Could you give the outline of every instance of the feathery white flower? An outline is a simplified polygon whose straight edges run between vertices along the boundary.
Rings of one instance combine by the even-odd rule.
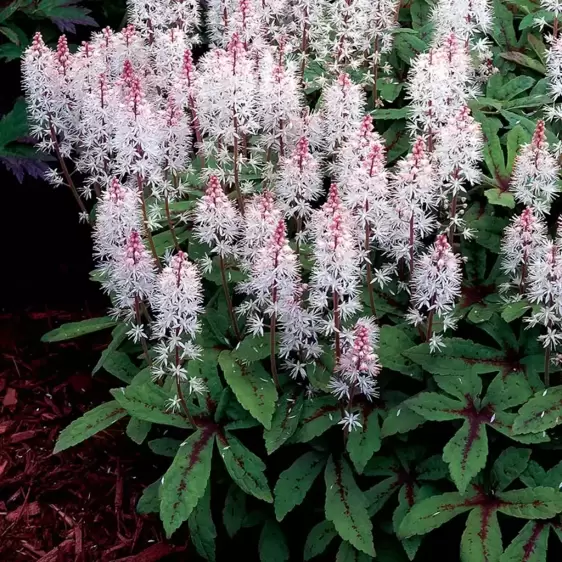
[[[558,179],[559,167],[556,159],[550,150],[546,137],[544,121],[539,120],[531,142],[522,146],[515,162],[510,187],[516,200],[524,205],[533,207],[538,212],[542,214],[548,214],[552,202],[558,194]]]
[[[236,244],[240,234],[240,228],[241,218],[232,201],[230,201],[224,192],[217,177],[211,176],[204,195],[198,202],[193,212],[194,230],[197,239],[209,245],[214,253],[224,257],[234,255],[236,251]]]

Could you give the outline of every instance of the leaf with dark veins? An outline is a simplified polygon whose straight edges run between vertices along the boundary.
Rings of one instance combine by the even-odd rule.
[[[163,478],[160,495],[160,515],[167,536],[170,537],[189,517],[206,490],[210,475],[212,454],[215,432],[215,426],[207,426],[197,430],[181,445],[170,467]]]
[[[540,521],[529,521],[523,528],[506,549],[500,558],[500,562],[547,562],[547,553],[548,539],[550,524]]]
[[[333,523],[339,535],[359,550],[373,557],[375,556],[372,532],[372,524],[367,509],[365,497],[357,485],[353,477],[353,473],[346,461],[342,459],[335,460],[330,456],[325,472],[326,494],[325,506],[326,518]]]
[[[495,506],[492,504],[484,504],[473,509],[470,513],[468,517],[465,529],[462,536],[460,554],[461,562],[499,562],[500,556],[502,552],[502,539]]]
[[[488,442],[485,426],[479,418],[475,416],[467,419],[461,428],[445,446],[443,454],[443,459],[449,466],[451,477],[454,482],[461,493],[464,493],[472,478],[478,474],[485,466],[488,453]]]

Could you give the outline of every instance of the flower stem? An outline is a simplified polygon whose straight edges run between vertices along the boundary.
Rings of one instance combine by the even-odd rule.
[[[148,223],[148,218],[145,199],[144,195],[143,180],[140,174],[137,174],[137,183],[139,195],[141,200],[141,204],[143,216],[143,220],[145,231],[149,244],[153,258],[157,266],[159,271],[161,271],[162,267],[160,262]]]
[[[240,186],[238,165],[239,155],[238,125],[238,121],[236,115],[234,117],[234,125],[235,129],[234,138],[234,158],[233,162],[234,174],[234,180],[237,199],[239,208],[243,217],[244,215],[244,202],[241,191]]]
[[[551,355],[551,351],[550,347],[548,347],[545,352],[544,371],[544,383],[546,388],[550,387],[550,369]]]
[[[138,296],[139,295],[135,295],[135,313],[137,325],[142,325],[141,312],[141,302]],[[149,367],[153,364],[149,354],[148,346],[144,338],[140,338],[141,342],[141,346],[146,360]]]
[[[176,386],[177,394],[181,404],[183,411],[189,422],[194,428],[197,428],[197,424],[190,412],[181,387],[180,379],[176,375]]]
[[[226,278],[226,270],[223,256],[219,254],[221,276],[223,287],[224,292],[228,310],[234,332],[239,342],[242,339],[234,312],[227,281]]]
[[[333,311],[334,317],[335,339],[336,367],[339,362],[341,355],[341,348],[340,331],[341,327],[340,320],[339,301],[339,297],[338,293],[334,289],[333,294]]]
[[[82,200],[79,195],[65,162],[60,149],[60,145],[53,125],[49,117],[49,125],[51,138],[53,143],[56,155],[64,177],[82,213],[88,214],[87,210]]]
[[[172,235],[173,240],[176,251],[179,251],[180,249],[179,243],[176,235],[175,230],[171,216],[169,205],[169,200],[167,196],[165,198],[165,211],[169,228]]]

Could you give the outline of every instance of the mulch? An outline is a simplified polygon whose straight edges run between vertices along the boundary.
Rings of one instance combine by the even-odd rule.
[[[79,314],[69,314],[59,311],[26,312],[17,315],[7,314],[0,316],[0,557],[2,561],[73,562],[155,562],[161,560],[185,559],[186,554],[168,555],[186,551],[186,545],[173,545],[165,541],[157,518],[137,515],[134,507],[144,488],[164,472],[158,461],[129,440],[118,425],[74,448],[57,455],[52,454],[59,431],[84,412],[109,399],[109,388],[116,385],[109,375],[91,376],[91,370],[107,341],[107,333],[67,343],[46,345],[39,342],[41,334],[63,322],[78,320],[91,316],[86,306]]]

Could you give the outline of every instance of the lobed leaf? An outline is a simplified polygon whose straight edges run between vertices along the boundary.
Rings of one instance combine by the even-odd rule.
[[[562,386],[550,388],[538,393],[525,404],[520,409],[514,423],[513,430],[515,434],[539,433],[555,427],[562,422]]]
[[[379,414],[378,409],[373,409],[362,416],[362,427],[349,433],[346,446],[350,458],[357,472],[361,474],[368,462],[375,453],[379,451],[382,445],[381,438],[381,431],[378,418]]]
[[[562,493],[552,488],[540,486],[538,487],[503,492],[497,495],[499,502],[498,510],[502,513],[515,517],[526,519],[549,519],[562,512]]]
[[[283,531],[276,521],[270,519],[264,524],[259,540],[259,554],[261,562],[286,562],[290,557],[289,549]]]
[[[304,393],[296,394],[292,390],[282,395],[273,416],[270,430],[264,430],[264,437],[267,453],[271,454],[281,447],[288,439],[292,437],[297,429],[302,413],[304,405]]]

